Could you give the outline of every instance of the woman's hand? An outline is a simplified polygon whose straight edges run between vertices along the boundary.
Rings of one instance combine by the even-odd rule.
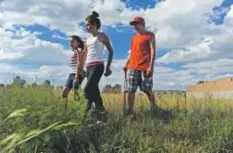
[[[104,75],[105,77],[106,75],[106,77],[111,75],[112,73],[111,69],[110,68],[106,68]]]

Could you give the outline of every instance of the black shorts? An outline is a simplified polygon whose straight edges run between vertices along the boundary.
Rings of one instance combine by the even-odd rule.
[[[76,75],[75,73],[70,73],[68,77],[66,82],[65,87],[72,89],[73,87],[76,89],[78,89],[80,85],[81,85],[84,78],[84,76],[80,75],[79,76],[79,81],[75,86],[75,88],[74,85],[75,74]]]

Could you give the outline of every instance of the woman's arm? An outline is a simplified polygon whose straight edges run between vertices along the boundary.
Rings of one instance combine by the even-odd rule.
[[[111,62],[112,64],[113,54],[113,49],[111,43],[110,45],[110,41],[108,37],[105,33],[101,33],[99,36],[100,41],[103,42],[107,49],[109,53],[108,57],[108,61],[106,67],[106,71],[110,70]]]
[[[84,68],[85,60],[86,60],[87,50],[86,43],[84,46],[84,50],[78,55],[78,59],[76,60],[80,61],[77,63],[79,63],[77,67],[76,74],[76,79],[78,79],[79,74],[81,74]]]

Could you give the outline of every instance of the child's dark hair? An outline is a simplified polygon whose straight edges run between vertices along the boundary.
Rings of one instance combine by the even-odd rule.
[[[99,18],[98,19],[99,15],[97,12],[93,11],[91,15],[87,16],[85,20],[90,22],[91,24],[95,24],[97,27],[98,30],[101,26],[101,22]]]
[[[84,47],[84,42],[80,37],[76,35],[72,35],[71,38],[77,41],[78,43],[79,41],[79,49],[80,47],[83,51]]]

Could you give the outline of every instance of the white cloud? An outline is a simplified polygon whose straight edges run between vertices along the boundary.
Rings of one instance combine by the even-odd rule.
[[[0,66],[1,73],[6,73],[10,71],[14,71],[14,72],[18,71],[17,68],[17,67],[4,63],[1,63]]]
[[[2,40],[0,43],[1,50],[0,51],[1,55],[0,58],[1,62],[8,62],[18,64],[42,65],[47,64],[45,65],[56,64],[68,64],[69,56],[71,53],[71,51],[65,49],[63,45],[57,43],[53,43],[46,41],[41,40],[36,37],[39,33],[33,33],[29,32],[22,28],[18,30],[7,31],[6,29],[0,27],[0,38],[1,36]]]
[[[183,63],[197,60],[205,58],[210,56],[210,54],[214,54],[214,50],[211,50],[210,46],[213,42],[213,39],[211,38],[207,38],[209,39],[204,39],[201,43],[196,45],[197,46],[189,46],[184,49],[179,49],[173,50],[163,56],[157,60],[158,62],[165,63]]]
[[[0,9],[2,10],[0,13],[0,24],[6,27],[10,27],[14,24],[21,24],[25,25],[38,24],[61,30],[61,31],[66,32],[69,34],[73,33],[77,33],[80,35],[85,35],[84,30],[77,25],[86,15],[90,9],[88,6],[89,2],[81,0],[71,1],[65,0],[61,1],[57,1],[49,0],[51,1],[38,0],[40,1],[34,0],[27,1],[21,0],[15,1],[5,1],[0,4]]]
[[[183,66],[185,68],[189,69],[190,72],[196,73],[202,75],[206,75],[204,74],[211,75],[215,75],[223,73],[233,73],[233,68],[232,70],[233,64],[233,60],[231,59],[218,59],[220,60],[212,61],[203,62],[195,63],[190,63]]]
[[[36,37],[41,33],[32,33],[22,28],[17,30],[12,26],[13,24],[30,25],[37,24],[41,25],[64,32],[68,35],[73,34],[77,34],[82,37],[86,37],[85,30],[78,25],[93,9],[100,13],[100,18],[104,26],[115,26],[120,23],[126,26],[133,17],[137,15],[143,16],[146,20],[146,24],[151,30],[156,31],[157,44],[157,48],[165,48],[171,50],[156,61],[163,63],[179,63],[184,64],[179,71],[168,67],[155,67],[155,89],[164,89],[177,88],[182,89],[189,84],[197,82],[202,79],[211,75],[212,78],[224,76],[232,74],[232,64],[230,58],[233,58],[233,54],[231,52],[233,48],[233,5],[229,8],[220,8],[220,11],[213,11],[213,8],[220,6],[223,0],[178,0],[174,1],[170,0],[163,1],[157,4],[152,8],[136,10],[126,7],[125,3],[119,0],[62,0],[58,1],[50,0],[19,0],[15,1],[4,1],[0,3],[0,26],[0,35],[1,39],[0,46],[0,64],[7,63],[1,66],[6,68],[1,70],[0,73],[16,72],[22,75],[25,71],[32,79],[36,75],[42,78],[54,78],[63,84],[69,71],[64,64],[68,64],[69,56],[71,52],[66,49],[60,44],[43,41]],[[108,79],[102,78],[102,85],[107,83],[123,83],[124,76],[122,70],[126,60],[114,60],[112,67],[115,73]],[[27,64],[31,65],[35,64],[39,65],[39,69],[30,70],[26,70],[21,67],[10,65]],[[227,13],[222,25],[216,25],[209,19],[213,18],[218,19],[225,12]],[[55,34],[54,37],[61,39],[66,39]]]
[[[164,89],[162,90],[167,90],[176,89],[185,90],[188,85],[194,84],[201,80],[209,81],[212,80],[230,76],[233,76],[233,72],[232,70],[233,64],[233,60],[229,59],[222,60],[207,62],[203,62],[188,64],[184,66],[180,70],[176,70],[168,67],[156,66],[154,74],[154,89],[159,90]],[[36,69],[25,69],[21,67],[9,65],[10,64],[0,64],[0,82],[5,82],[10,80],[17,75],[18,75],[25,79],[30,83],[35,82],[37,76],[37,78],[39,83],[43,82],[44,80],[48,79],[52,81],[54,80],[56,85],[64,85],[70,71],[66,65],[53,66],[43,65]],[[123,85],[124,79],[124,75],[123,71],[121,67],[113,67],[113,74],[107,78],[103,76],[100,82],[100,86],[101,88],[108,83],[113,84],[119,84]],[[115,62],[119,64],[120,63],[124,63],[123,60],[116,60]],[[86,78],[83,83],[84,87],[86,80]]]
[[[231,10],[222,8],[227,14],[222,25],[216,25],[209,21],[209,17],[202,14],[220,15],[223,13],[217,13],[210,10],[219,5],[223,1],[206,1],[208,0],[202,2],[208,5],[207,9],[201,8],[203,7],[197,8],[192,10],[193,15],[188,13],[183,18],[182,22],[179,17],[174,17],[173,19],[178,21],[172,21],[166,27],[165,25],[165,31],[159,31],[157,37],[160,38],[159,36],[162,35],[162,38],[166,38],[164,42],[169,44],[166,44],[171,47],[174,46],[182,49],[171,50],[158,60],[165,63],[178,62],[183,63],[204,60],[215,60],[224,58],[227,54],[229,58],[233,56],[231,53],[233,46],[232,40],[233,38],[233,32],[231,24],[233,20],[231,16],[232,12],[232,5]],[[211,43],[203,42],[203,38],[208,40],[209,39]],[[177,40],[173,40],[174,35],[177,36]],[[168,26],[171,27],[169,31],[166,29]],[[175,35],[172,31],[176,31]],[[213,16],[217,18],[219,16]],[[180,32],[180,35],[176,34]]]
[[[225,18],[224,23],[230,27],[231,26],[232,27],[233,23],[233,5],[232,5],[230,10],[227,14]],[[231,29],[232,29],[232,28],[231,28]]]
[[[38,83],[42,83],[44,80],[48,79],[52,81],[56,81],[53,83],[59,84],[61,85],[65,83],[67,77],[70,72],[69,67],[68,69],[66,65],[52,66],[43,65],[36,69],[26,69],[22,67],[10,65],[10,64],[3,63],[1,64],[0,65],[0,76],[3,76],[0,78],[0,82],[6,82],[10,83],[13,79],[15,76],[19,76],[24,79],[29,83],[32,83],[36,81],[36,77],[38,82]]]
[[[53,36],[52,34],[52,38],[60,39],[64,40],[68,40],[68,38],[67,37],[63,37],[59,35],[54,34]]]
[[[233,76],[233,69],[232,71],[233,64],[233,60],[231,59],[221,59],[213,61],[198,62],[190,63],[185,65],[179,70],[175,70],[169,71],[166,73],[155,73],[154,80],[155,78],[155,86],[158,84],[163,84],[163,89],[168,89],[172,88],[177,89],[185,89],[189,85],[194,84],[201,80],[209,81],[217,79],[226,77]],[[157,88],[159,89],[162,87],[160,86]],[[169,86],[169,84],[171,85],[173,86]]]
[[[77,33],[85,37],[85,33],[82,28],[77,25],[84,20],[84,18],[94,10],[98,11],[102,20],[103,25],[108,25],[113,26],[116,24],[120,23],[128,25],[130,20],[137,15],[145,17],[147,26],[148,26],[152,29],[157,29],[158,46],[161,48],[184,47],[187,45],[193,45],[199,43],[201,38],[205,36],[211,24],[208,23],[211,15],[220,15],[211,9],[220,5],[224,1],[222,0],[181,0],[177,0],[176,2],[169,0],[160,2],[152,8],[136,10],[132,10],[131,8],[127,8],[125,3],[119,0],[92,0],[86,1],[82,0],[68,1],[67,0],[55,1],[32,0],[28,2],[21,0],[15,2],[11,1],[4,1],[0,6],[2,10],[0,21],[0,24],[4,25],[21,24],[31,25],[36,23],[58,29],[69,34],[73,33]]]
[[[0,51],[1,57],[0,55],[0,60],[3,60],[1,61],[6,60],[14,60],[18,59],[23,58],[24,55],[23,54],[19,52],[20,53],[4,53],[3,48],[1,48]]]

